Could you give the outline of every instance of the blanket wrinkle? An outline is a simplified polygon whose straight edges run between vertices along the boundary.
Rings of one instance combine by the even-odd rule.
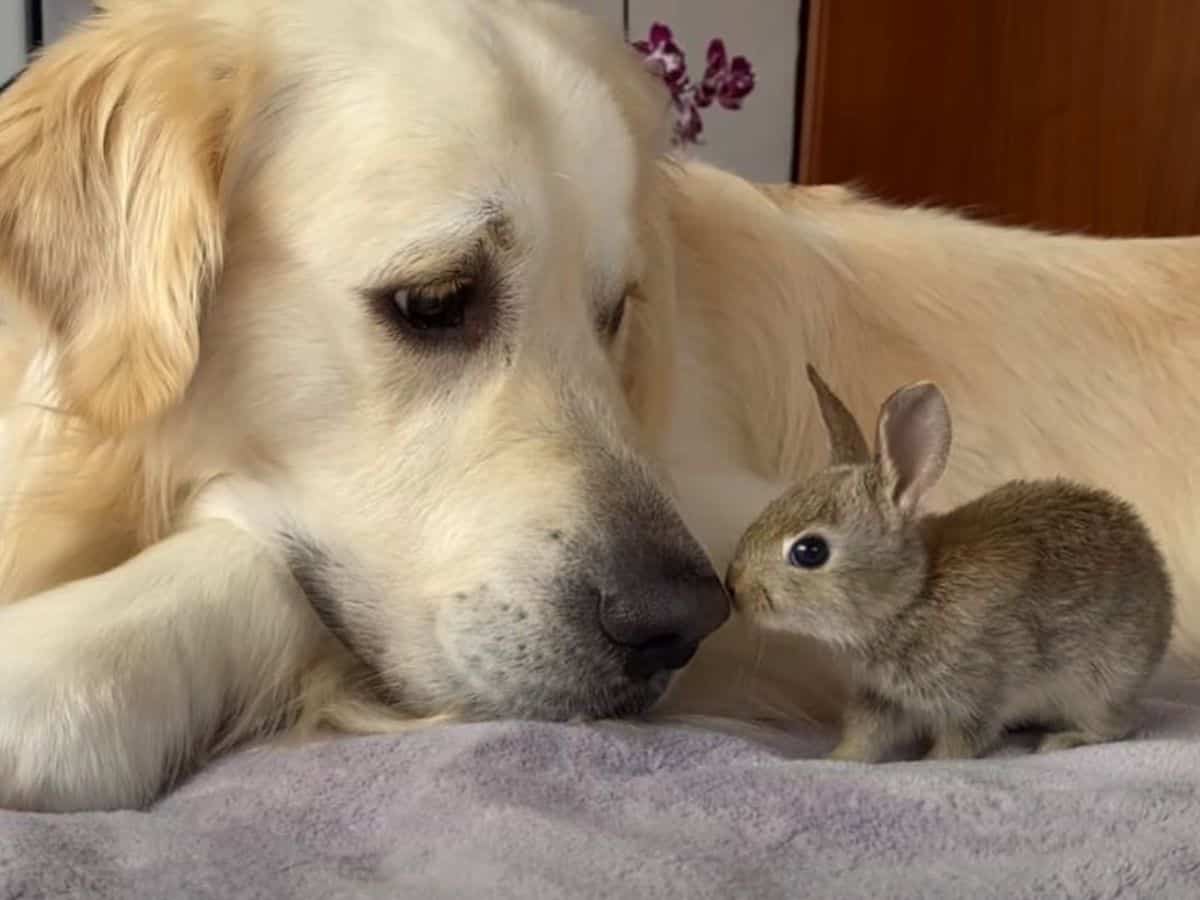
[[[1200,895],[1200,684],[1165,686],[1145,702],[1142,730],[1128,741],[1044,755],[1029,754],[1035,736],[1018,733],[986,760],[895,763],[869,767],[823,760],[835,739],[827,732],[798,729],[782,742],[681,725],[618,723],[580,725],[508,722],[449,725],[397,736],[351,738],[243,751],[216,762],[145,812],[44,815],[0,811],[0,900],[55,898],[314,898],[554,898],[872,898],[1142,898],[1192,900]]]

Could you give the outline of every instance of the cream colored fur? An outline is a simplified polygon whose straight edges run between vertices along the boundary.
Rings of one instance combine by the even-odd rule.
[[[955,411],[956,447],[937,503],[957,502],[1012,476],[1066,474],[1113,488],[1138,504],[1165,546],[1181,601],[1180,656],[1194,650],[1200,622],[1198,527],[1200,415],[1191,387],[1200,371],[1200,240],[1102,241],[988,227],[935,211],[886,208],[843,189],[757,186],[709,167],[661,160],[665,100],[618,43],[578,16],[534,2],[114,0],[109,14],[50,50],[0,101],[0,575],[0,804],[56,810],[141,804],[219,749],[285,728],[392,729],[458,713],[472,703],[515,709],[574,670],[553,586],[572,573],[536,540],[549,528],[581,534],[595,527],[585,467],[599,453],[628,475],[669,484],[687,521],[722,571],[743,528],[784,485],[824,459],[824,435],[802,369],[813,361],[859,417],[905,380],[937,379]],[[761,637],[734,620],[708,641],[659,706],[663,714],[826,719],[838,712],[837,667],[814,648]],[[476,245],[499,258],[509,280],[508,352],[434,361],[387,333],[366,311],[362,289],[453,264]],[[337,550],[354,627],[379,639],[381,667],[372,674],[328,636],[291,577],[283,535],[298,532]],[[611,345],[597,339],[594,318],[628,287],[630,312]],[[526,637],[539,663],[498,667],[494,642]],[[458,604],[491,585],[510,598],[525,623],[517,631],[494,604]],[[419,714],[385,707],[372,700],[375,680],[403,686]],[[499,239],[486,219],[497,207],[507,214]]]

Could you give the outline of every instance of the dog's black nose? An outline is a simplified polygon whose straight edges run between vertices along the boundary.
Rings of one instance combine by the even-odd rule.
[[[720,579],[713,573],[650,576],[635,571],[629,573],[628,580],[611,592],[602,592],[599,611],[601,627],[612,642],[629,650],[628,674],[637,677],[647,677],[660,671],[680,669],[689,662],[702,640],[723,624],[729,614],[729,601]]]
[[[586,580],[588,599],[598,602],[598,624],[606,639],[622,651],[628,677],[641,678],[686,666],[703,640],[719,628],[730,615],[730,604],[722,582],[707,555],[649,471],[624,458],[600,456],[601,467],[591,472],[594,527],[575,546],[576,558]]]

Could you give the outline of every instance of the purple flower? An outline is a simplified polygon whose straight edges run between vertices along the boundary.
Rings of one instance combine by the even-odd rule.
[[[749,61],[743,56],[737,56],[732,60],[723,82],[718,92],[718,101],[722,107],[733,110],[740,109],[744,98],[752,92],[755,86],[755,75]]]
[[[709,108],[715,100],[722,108],[733,110],[741,108],[742,101],[755,87],[755,76],[748,60],[741,55],[730,60],[722,39],[713,39],[708,46],[704,76],[699,83],[693,83],[688,75],[685,53],[674,40],[673,32],[664,24],[655,22],[651,28],[648,40],[634,42],[633,46],[642,56],[649,70],[664,81],[669,88],[676,117],[673,140],[676,145],[699,144],[703,126],[700,109]]]
[[[664,24],[655,22],[650,29],[649,41],[636,41],[633,46],[642,54],[650,71],[662,78],[669,86],[687,79],[686,54],[675,42],[671,29]]]
[[[724,43],[720,38],[713,38],[709,45],[706,56],[706,69],[704,77],[704,81],[713,81],[719,78],[728,68],[727,55]]]
[[[691,143],[700,144],[700,135],[703,129],[703,123],[697,104],[689,102],[681,106],[676,104],[676,121],[674,127],[674,139],[676,144],[681,145]]]
[[[741,102],[754,88],[755,76],[748,60],[743,56],[738,56],[729,61],[724,44],[719,38],[710,42],[707,54],[707,65],[704,77],[697,91],[697,103],[703,107],[709,106],[715,98],[723,108],[734,110],[741,108]]]
[[[699,107],[704,108],[709,107],[717,95],[720,82],[720,76],[725,66],[725,52],[724,43],[719,39],[713,39],[710,43],[707,54],[705,74],[701,81],[695,88],[695,102]]]

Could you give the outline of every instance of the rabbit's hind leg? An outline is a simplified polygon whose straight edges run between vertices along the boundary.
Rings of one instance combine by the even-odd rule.
[[[1039,754],[1071,749],[1087,745],[1117,741],[1127,737],[1133,730],[1132,704],[1115,704],[1096,709],[1088,709],[1068,718],[1062,729],[1049,732],[1042,739],[1038,747]]]

